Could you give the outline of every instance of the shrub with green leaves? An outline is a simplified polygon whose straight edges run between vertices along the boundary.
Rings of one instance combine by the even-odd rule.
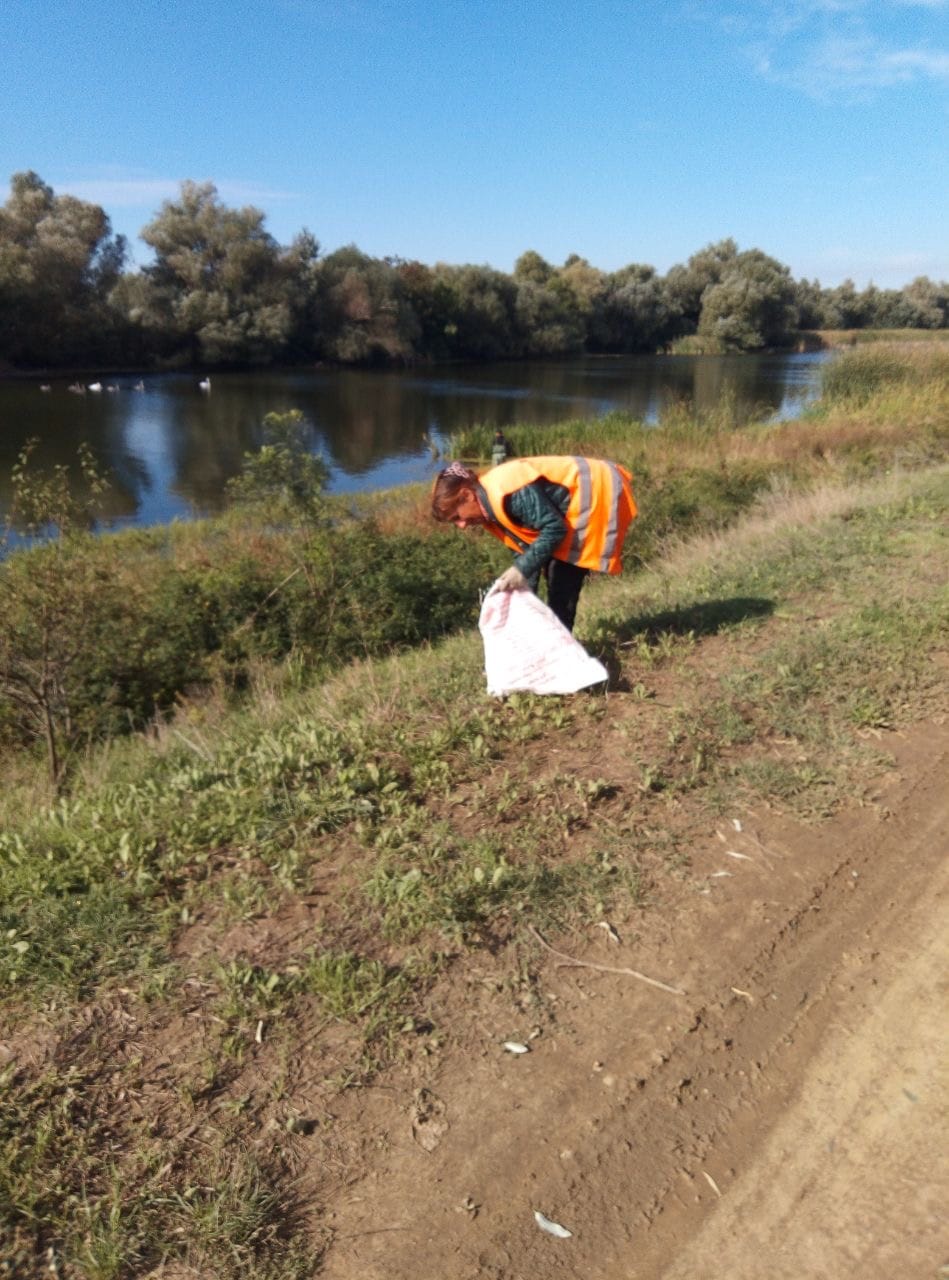
[[[20,551],[0,565],[0,589],[7,607],[0,624],[0,657],[10,678],[0,682],[0,735],[10,745],[44,739],[44,713],[56,719],[58,776],[71,747],[144,725],[185,691],[217,680],[238,689],[253,659],[281,660],[292,653],[316,674],[348,661],[422,643],[476,622],[480,593],[505,561],[505,553],[493,539],[382,532],[374,523],[349,520],[303,531],[209,522],[198,555],[187,537],[115,535],[96,540],[90,535]],[[25,703],[9,674],[23,669],[25,679],[45,653],[56,663],[45,702]]]
[[[283,413],[269,413],[263,418],[264,442],[257,453],[245,454],[241,473],[229,483],[231,500],[239,504],[262,508],[269,519],[308,524],[319,523],[325,516],[324,490],[330,472],[323,458],[311,452],[304,416],[298,409]]]

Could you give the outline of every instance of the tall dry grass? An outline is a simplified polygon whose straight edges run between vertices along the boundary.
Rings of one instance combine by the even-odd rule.
[[[835,348],[897,343],[901,345],[926,343],[933,344],[949,342],[949,329],[849,329],[839,330],[828,329],[815,331],[815,335],[825,347]]]
[[[730,528],[668,541],[661,558],[650,568],[661,578],[685,577],[725,560],[735,564],[759,553],[763,545],[778,546],[783,534],[814,528],[828,521],[864,509],[885,506],[898,502],[913,488],[912,474],[897,469],[884,476],[876,476],[863,482],[843,485],[832,480],[822,481],[812,488],[795,487],[786,481],[778,479],[760,497],[753,508]],[[949,469],[942,468],[934,474],[949,478]]]
[[[854,463],[863,466],[873,461],[885,465],[890,461],[932,460],[944,456],[949,438],[949,347],[891,343],[844,353],[827,366],[821,400],[805,416],[792,421],[735,428],[719,415],[700,420],[672,419],[669,432],[659,431],[639,442],[650,462],[665,470],[687,467],[713,467],[741,463],[792,470],[809,478],[824,470]]]

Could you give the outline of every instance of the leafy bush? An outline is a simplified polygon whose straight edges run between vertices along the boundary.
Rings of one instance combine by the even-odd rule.
[[[334,577],[331,604],[333,616],[324,641],[331,656],[352,656],[352,652],[379,653],[391,648],[415,645],[476,622],[479,609],[479,590],[490,583],[507,556],[491,537],[463,538],[449,532],[432,536],[410,533],[383,536],[373,524],[363,524],[333,538]]]
[[[0,566],[0,585],[7,607],[0,629],[0,655],[26,666],[51,645],[56,656],[56,685],[48,700],[60,734],[54,782],[60,771],[59,753],[84,742],[140,727],[187,689],[218,679],[239,688],[252,659],[279,660],[294,652],[313,671],[431,640],[477,621],[479,590],[492,580],[506,555],[491,539],[417,533],[383,534],[372,522],[349,522],[316,530],[292,531],[208,524],[201,554],[191,554],[189,546],[122,535],[96,539],[89,535],[16,553]],[[26,707],[11,682],[0,684],[0,737],[11,743],[43,738],[43,706]]]
[[[242,472],[229,483],[230,496],[235,503],[265,508],[269,519],[285,519],[292,523],[317,524],[325,517],[324,489],[329,472],[323,458],[310,452],[308,435],[303,414],[297,409],[283,413],[270,412],[263,418],[264,442],[258,453],[245,454]]]
[[[265,418],[265,447],[245,459],[244,471],[233,487],[236,513],[195,530],[92,537],[88,532],[104,481],[85,452],[78,457],[87,497],[74,500],[68,467],[45,473],[31,469],[29,445],[14,468],[14,518],[33,542],[0,564],[0,741],[45,743],[51,783],[60,784],[69,752],[79,744],[142,726],[190,687],[218,680],[238,688],[252,659],[279,660],[294,652],[312,671],[425,641],[475,621],[479,589],[493,577],[504,553],[489,540],[411,533],[385,534],[373,523],[333,514],[324,496],[326,465],[308,452],[302,413],[294,411]]]

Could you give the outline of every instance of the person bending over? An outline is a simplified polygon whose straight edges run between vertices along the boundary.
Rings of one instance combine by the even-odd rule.
[[[516,552],[512,566],[497,580],[497,590],[537,590],[540,574],[546,577],[548,605],[568,630],[572,631],[581,588],[588,572],[620,573],[623,542],[636,510],[629,471],[615,463],[586,457],[553,455],[511,459],[479,475],[463,464],[455,461],[438,473],[432,490],[432,514],[436,520],[453,523],[457,528],[483,527]]]

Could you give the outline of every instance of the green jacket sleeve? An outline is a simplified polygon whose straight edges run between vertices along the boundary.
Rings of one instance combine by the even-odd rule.
[[[505,500],[505,510],[518,525],[537,531],[537,537],[525,551],[515,557],[514,564],[528,580],[535,580],[563,539],[567,529],[565,513],[569,505],[569,492],[564,486],[556,485],[544,480],[539,480],[511,493]]]

